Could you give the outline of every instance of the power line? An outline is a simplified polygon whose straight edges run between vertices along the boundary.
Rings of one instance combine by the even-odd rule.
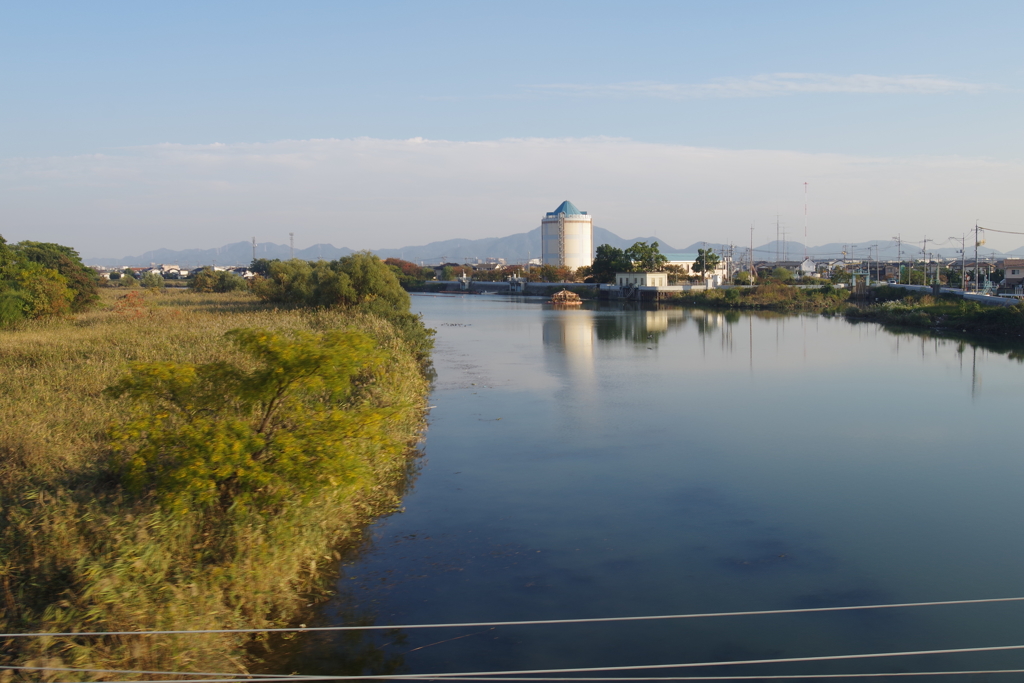
[[[1001,230],[985,227],[979,227],[980,230],[995,232],[1005,234],[1024,235],[1024,232],[1017,232],[1011,231]]]
[[[285,681],[299,678],[325,680],[407,680],[434,679],[457,680],[544,680],[527,678],[517,679],[507,677],[529,675],[612,672],[621,671],[640,671],[666,669],[685,669],[764,664],[793,663],[832,661],[843,661],[943,654],[957,654],[1020,650],[1024,649],[1024,645],[999,646],[854,654],[720,661],[690,662],[683,663],[536,669],[471,672],[447,672],[423,674],[357,675],[339,676],[329,675],[294,677],[260,678],[261,681]],[[240,680],[241,676],[221,679],[195,679],[192,683],[224,683]],[[736,680],[730,677],[711,677],[703,680],[721,678],[725,680]],[[935,672],[925,672],[920,675],[935,675]],[[793,676],[775,675],[780,678],[793,678]],[[678,678],[663,680],[685,680],[686,676]],[[764,678],[764,676],[751,676],[751,678]],[[860,674],[848,674],[848,678]],[[1008,673],[1016,670],[1003,670]]]
[[[536,620],[445,623],[423,624],[303,627],[232,629],[125,631],[8,633],[0,634],[0,638],[47,637],[74,637],[124,635],[173,635],[196,634],[304,632],[444,628],[459,628],[493,626],[519,626],[665,620],[812,613],[933,606],[940,606],[1024,601],[1024,597],[978,599],[829,607],[683,614]]]
[[[460,677],[459,680],[485,681],[577,681],[596,682],[619,681],[695,681],[736,680],[781,680],[859,678],[902,677],[964,675],[1023,673],[1024,669],[997,669],[991,670],[935,671],[909,672],[882,672],[831,674],[757,675],[735,676],[689,676],[655,677],[545,677],[538,676],[524,677]],[[296,675],[259,679],[264,681],[333,680],[329,677]],[[186,680],[176,679],[172,683],[217,683],[217,680],[205,679]],[[111,681],[102,683],[152,683],[152,681]],[[241,678],[220,679],[225,683],[247,679]],[[434,676],[422,675],[418,679],[430,679]],[[407,676],[405,680],[419,680]],[[354,678],[373,678],[363,676]]]

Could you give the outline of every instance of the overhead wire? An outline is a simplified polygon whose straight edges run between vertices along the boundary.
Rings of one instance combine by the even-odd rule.
[[[509,670],[470,672],[445,672],[422,674],[344,675],[265,676],[257,679],[266,683],[273,681],[302,680],[347,681],[352,680],[496,680],[546,680],[534,677],[545,674],[561,674],[708,668],[760,664],[798,663],[874,659],[885,658],[1023,650],[1024,645],[1006,645],[981,647],[852,654],[739,660],[635,665]],[[194,679],[190,683],[226,683],[245,679],[243,674],[231,677]],[[742,680],[737,678],[714,676],[701,680]],[[652,680],[685,680],[690,677],[681,676],[677,678],[661,677]],[[175,675],[204,675],[182,672]],[[837,676],[825,674],[814,675],[808,677]],[[642,680],[633,676],[622,680]],[[795,677],[776,674],[779,678],[790,678]],[[510,678],[514,676],[530,676],[527,678]],[[749,678],[765,678],[765,676],[752,676]],[[929,675],[936,675],[936,672],[924,672]],[[175,683],[188,683],[179,679]],[[122,681],[110,683],[136,683]],[[852,677],[859,674],[850,674],[844,677]],[[593,680],[613,680],[609,678]]]
[[[523,682],[527,681],[596,682],[642,681],[688,681],[787,680],[862,678],[905,677],[1024,673],[1024,669],[980,669],[970,670],[907,672],[879,672],[832,674],[756,675],[648,677],[466,677],[458,680],[485,681],[508,681]],[[343,679],[333,678],[329,676],[280,676],[275,678],[257,680],[273,683],[300,680],[334,680],[373,679],[373,676],[355,676]],[[230,683],[241,680],[248,680],[243,678],[228,678],[226,679],[175,679],[167,683]],[[420,680],[438,680],[437,675],[424,675],[420,676],[390,676],[383,679]],[[151,680],[141,681],[119,681],[96,681],[92,683],[155,683]]]
[[[336,626],[308,627],[304,626],[271,628],[180,630],[124,631],[6,633],[0,635],[0,639],[32,637],[87,637],[137,635],[173,635],[202,634],[308,632],[374,630],[403,630],[433,628],[461,628],[491,626],[520,626],[667,620],[812,613],[935,606],[965,605],[1024,601],[1024,597],[995,598],[847,606],[763,610],[613,617],[574,618],[543,620],[493,621],[420,624]]]
[[[988,231],[1000,233],[1005,234],[1024,235],[1024,232],[1020,232],[1001,230],[979,226],[978,225],[978,229],[982,231]]]

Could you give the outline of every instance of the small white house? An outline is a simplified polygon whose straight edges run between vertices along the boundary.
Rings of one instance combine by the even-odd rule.
[[[636,287],[641,287],[654,286],[661,287],[668,286],[668,274],[664,272],[617,272],[615,276],[615,283],[621,287],[629,286]]]

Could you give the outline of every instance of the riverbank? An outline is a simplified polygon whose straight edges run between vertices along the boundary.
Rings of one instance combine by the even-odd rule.
[[[866,307],[849,307],[844,314],[849,321],[869,321],[897,327],[926,328],[944,331],[991,336],[1016,338],[1024,336],[1024,304],[1002,307],[987,306],[971,301],[966,301],[954,294],[931,295],[918,292],[908,292],[904,289],[883,286],[872,290],[873,298],[880,301]]]
[[[682,292],[661,302],[704,308],[744,310],[765,310],[785,312],[825,312],[840,310],[850,296],[849,290],[833,288],[830,284],[815,288],[799,288],[778,283],[769,283],[753,287],[742,288],[714,289],[703,291]]]
[[[244,294],[145,293],[105,290],[100,307],[72,318],[30,322],[0,333],[0,558],[0,632],[128,631],[263,628],[290,625],[327,594],[327,581],[341,544],[356,542],[368,521],[396,510],[410,478],[430,387],[421,362],[394,326],[377,316],[334,310],[283,310]],[[329,413],[339,420],[346,414],[376,417],[371,440],[351,432],[333,446],[352,466],[339,476],[309,468],[303,496],[267,502],[266,492],[282,485],[272,479],[248,497],[205,506],[162,506],[158,493],[130,490],[111,438],[145,411],[140,398],[113,398],[105,389],[125,378],[130,363],[149,363],[151,368],[229,368],[258,377],[261,362],[225,333],[240,328],[258,331],[257,338],[286,345],[291,338],[310,344],[339,335],[371,340],[376,350],[355,365],[344,408]],[[180,671],[244,671],[252,638],[241,633],[154,637],[50,637],[0,640],[0,662],[6,665]],[[64,672],[60,680],[71,680],[80,674]],[[32,671],[23,680],[41,680]]]

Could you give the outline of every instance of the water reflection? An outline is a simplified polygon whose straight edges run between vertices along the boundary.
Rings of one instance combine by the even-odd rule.
[[[679,308],[648,308],[640,309],[635,307],[605,308],[595,319],[597,340],[604,342],[624,340],[638,344],[655,343],[671,329],[681,326],[687,320],[687,312]]]
[[[537,305],[468,298],[418,301],[427,321],[438,326],[438,383],[426,446],[428,464],[405,502],[406,512],[376,524],[373,547],[345,568],[339,598],[323,613],[330,624],[376,615],[377,623],[431,623],[726,611],[1019,595],[1024,544],[1020,544],[1024,463],[1012,449],[986,448],[993,425],[1013,424],[1024,373],[1018,346],[999,351],[961,341],[812,316],[587,304],[585,310],[553,310]],[[373,674],[399,667],[404,673],[628,664],[919,649],[1019,641],[1024,634],[1019,606],[955,611],[852,613],[684,624],[582,625],[565,628],[423,631],[369,637],[347,644],[341,638],[316,641],[297,669],[331,672],[332,655]],[[545,381],[520,381],[527,372]]]
[[[563,311],[552,311],[542,324],[542,338],[548,360],[556,364],[563,363],[565,373],[583,376],[592,376],[594,365],[594,312],[586,310],[565,310]]]

